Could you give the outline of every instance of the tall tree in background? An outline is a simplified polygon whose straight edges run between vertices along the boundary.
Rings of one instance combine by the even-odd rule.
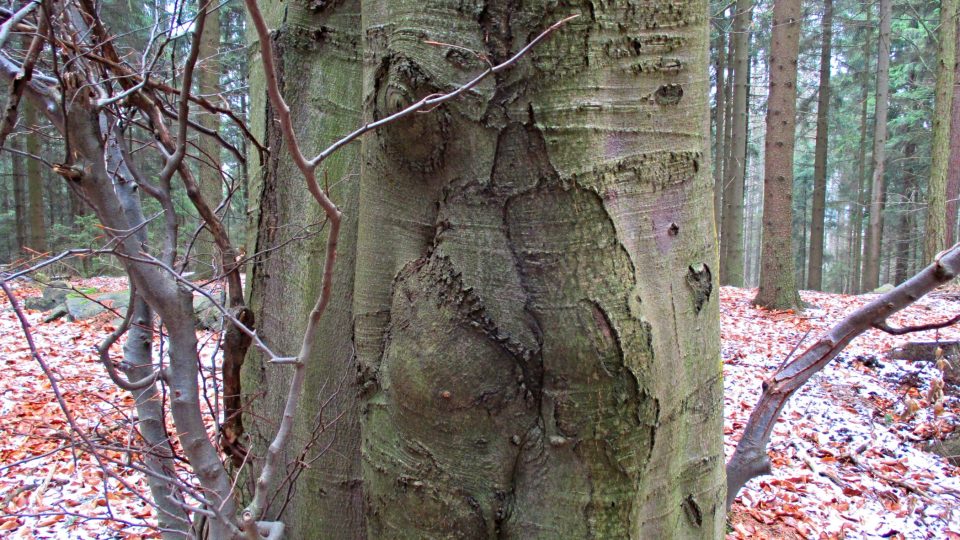
[[[952,246],[957,240],[958,211],[960,194],[960,61],[955,61],[953,93],[950,133],[950,146],[947,175],[946,208],[946,246]],[[955,54],[960,50],[960,19],[958,17],[956,35],[957,48]]]
[[[887,118],[889,102],[889,71],[891,36],[892,0],[879,0],[879,28],[878,46],[873,148],[873,170],[870,194],[869,224],[864,245],[863,267],[861,279],[861,290],[866,291],[874,290],[879,286],[880,258],[883,220],[885,157],[885,149],[887,134]]]
[[[26,176],[24,164],[24,157],[18,154],[22,150],[19,146],[19,137],[10,137],[5,144],[15,151],[9,153],[11,161],[11,169],[13,188],[15,227],[15,239],[16,253],[11,258],[15,259],[23,254],[22,249],[27,243],[26,182]]]
[[[47,237],[44,213],[44,202],[43,198],[44,186],[43,174],[40,161],[30,156],[27,160],[26,171],[28,228],[27,233],[27,247],[35,251],[42,252],[47,250]],[[41,140],[36,130],[39,129],[36,109],[31,103],[24,103],[23,108],[23,116],[26,127],[29,131],[26,137],[26,151],[33,156],[40,156],[42,152]]]
[[[221,90],[220,84],[221,66],[219,55],[221,33],[220,16],[221,5],[201,1],[199,8],[208,10],[201,40],[198,82],[200,95],[217,102],[217,97]],[[198,143],[201,165],[198,171],[199,185],[204,198],[216,207],[223,198],[221,172],[220,146],[214,138],[200,135]],[[199,277],[209,277],[218,273],[217,269],[219,256],[213,237],[208,231],[204,230],[199,236],[195,248],[196,263],[194,267]],[[200,126],[217,133],[220,126],[220,116],[215,114],[201,113],[199,120]]]
[[[792,194],[796,115],[796,90],[801,14],[800,0],[775,0],[774,5],[770,52],[770,80],[766,122],[762,237],[759,291],[754,301],[756,305],[772,309],[786,309],[800,307],[792,245]]]
[[[807,276],[807,288],[814,290],[822,290],[822,280],[824,237],[824,224],[827,186],[827,169],[830,96],[831,51],[832,41],[833,0],[824,0],[822,21],[820,67],[814,167],[814,183],[810,232],[810,246]]]
[[[930,176],[927,191],[927,207],[923,262],[928,264],[941,251],[946,248],[947,225],[946,218],[947,167],[950,157],[951,127],[954,78],[956,67],[957,31],[957,0],[942,0],[940,6],[939,50],[936,74],[935,107],[933,122],[933,138],[931,156]]]
[[[291,537],[339,536],[352,538],[485,537],[717,538],[723,531],[722,389],[717,362],[718,316],[708,139],[707,8],[705,0],[654,2],[656,9],[637,10],[625,4],[598,3],[530,53],[532,57],[427,115],[412,116],[364,138],[358,206],[355,241],[345,237],[338,251],[349,259],[356,252],[354,284],[337,293],[354,299],[330,320],[350,325],[324,338],[313,390],[317,406],[334,396],[335,446],[311,466],[312,483],[297,492]],[[308,138],[327,140],[326,113],[348,127],[360,102],[367,120],[379,119],[414,101],[470,79],[487,65],[466,47],[498,62],[517,52],[541,28],[571,13],[553,2],[485,2],[484,9],[467,10],[456,0],[411,1],[363,0],[359,19],[353,1],[292,8],[276,39],[286,68],[285,89]],[[303,289],[315,284],[316,254],[304,253],[287,262],[279,251],[258,269],[253,283],[264,325],[282,344],[290,341]],[[269,166],[262,190],[258,252],[280,245],[276,218],[298,216],[307,194],[287,185],[282,160]],[[272,367],[247,361],[248,374],[270,389],[274,385]],[[350,86],[361,35],[364,53],[363,93]],[[301,436],[310,436],[317,409],[304,411]],[[663,69],[663,47],[670,47],[671,69]],[[345,174],[341,197],[357,182]],[[272,5],[277,22],[286,4]]]
[[[727,153],[726,145],[727,105],[728,96],[726,90],[726,72],[727,32],[725,31],[727,7],[724,7],[719,14],[719,20],[717,36],[715,71],[716,77],[716,84],[714,116],[715,120],[714,141],[714,209],[715,229],[719,235],[721,227],[722,205],[722,197],[724,182],[724,175],[725,157]]]
[[[852,293],[861,293],[863,240],[863,224],[864,210],[869,201],[867,194],[867,175],[869,170],[867,166],[867,145],[870,69],[870,54],[863,54],[863,64],[860,75],[860,101],[859,142],[857,146],[856,195],[851,222],[852,235],[851,256],[850,264],[852,273],[850,287],[847,292]],[[863,51],[869,51],[872,47],[872,8],[866,7],[866,22],[864,29]]]
[[[749,30],[752,7],[751,0],[737,0],[735,6],[732,43],[734,52],[732,65],[733,75],[732,115],[730,121],[732,134],[729,142],[730,150],[730,157],[725,169],[724,187],[722,201],[722,216],[720,245],[721,253],[720,279],[722,284],[742,286],[744,279],[744,247],[743,243],[744,183],[746,171],[746,156],[748,119],[749,61],[750,57],[749,44]]]

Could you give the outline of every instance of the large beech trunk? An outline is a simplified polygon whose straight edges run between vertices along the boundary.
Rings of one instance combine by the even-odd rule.
[[[521,48],[548,25],[575,12],[581,14],[517,64],[447,105],[396,123],[363,138],[360,182],[350,175],[353,154],[339,154],[344,164],[328,174],[346,219],[340,244],[335,291],[303,411],[288,463],[310,435],[319,405],[332,398],[322,416],[333,421],[315,448],[331,447],[302,474],[285,516],[291,538],[718,538],[723,530],[722,396],[712,190],[708,147],[707,4],[700,0],[653,3],[608,2],[586,11],[553,2],[368,1],[272,6],[286,94],[306,147],[319,147],[360,122],[361,101],[366,121],[382,117],[430,93],[450,90]],[[281,352],[294,346],[318,281],[321,238],[270,253],[252,278],[260,332]],[[273,151],[261,188],[258,250],[282,244],[289,225],[313,210],[280,151]],[[245,390],[260,392],[256,429],[268,434],[288,377],[282,369],[247,360]],[[263,110],[262,82],[254,80],[252,110]],[[359,45],[346,36],[362,37],[363,77],[355,69]],[[274,149],[280,142],[261,121]]]

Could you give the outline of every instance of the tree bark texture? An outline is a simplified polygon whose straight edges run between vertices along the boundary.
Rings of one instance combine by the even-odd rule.
[[[773,12],[773,28],[771,37],[770,84],[766,121],[763,218],[759,291],[753,303],[770,309],[785,309],[798,307],[800,303],[796,285],[795,261],[792,246],[792,205],[793,159],[795,141],[797,64],[799,44],[801,7],[799,0],[776,0]]]
[[[885,156],[885,147],[887,135],[887,120],[889,93],[889,70],[892,9],[891,0],[879,0],[880,15],[876,91],[875,104],[873,154],[873,168],[868,228],[864,245],[863,267],[861,279],[861,291],[871,291],[879,287],[880,259],[883,219]]]
[[[364,388],[363,474],[369,538],[718,538],[723,530],[722,389],[717,353],[716,250],[711,231],[712,183],[708,155],[707,6],[703,0],[643,3],[628,1],[595,3],[511,70],[485,82],[461,100],[392,125],[364,138],[355,288],[355,340]],[[556,2],[363,1],[364,95],[367,120],[378,119],[430,93],[450,90],[486,67],[477,50],[497,64],[551,23],[578,10]]]
[[[824,0],[821,30],[821,49],[814,168],[814,186],[812,200],[812,209],[810,233],[810,243],[806,284],[808,289],[819,290],[823,288],[822,275],[824,244],[824,224],[827,186],[827,170],[829,123],[831,59],[833,8],[833,0]]]
[[[730,140],[730,160],[726,168],[722,206],[723,210],[720,245],[721,249],[720,282],[726,285],[742,286],[744,284],[743,233],[744,184],[746,169],[746,153],[748,114],[749,66],[749,29],[752,7],[751,0],[736,0],[732,40],[734,49],[733,64],[733,85],[732,136]]]
[[[957,0],[942,0],[940,4],[940,21],[938,58],[936,78],[930,177],[927,192],[927,208],[925,225],[923,262],[928,263],[938,253],[946,248],[947,223],[946,216],[947,169],[950,156],[952,105],[954,90],[954,78],[956,67],[957,31]]]
[[[321,323],[315,358],[311,358],[298,419],[283,462],[309,465],[291,467],[291,475],[281,481],[295,480],[296,488],[287,493],[288,485],[281,485],[284,494],[274,502],[269,515],[275,519],[283,506],[288,538],[364,538],[366,534],[360,470],[359,388],[353,344],[352,313],[359,163],[357,144],[344,148],[324,162],[325,169],[318,171],[321,181],[328,180],[331,196],[343,212],[331,302]],[[263,136],[272,149],[261,178],[251,177],[251,195],[259,209],[255,252],[268,252],[252,269],[252,301],[260,331],[274,350],[293,355],[299,348],[306,321],[319,292],[326,239],[323,213],[311,198],[295,165],[288,160],[277,125],[264,122],[269,115],[264,81],[258,55],[250,57],[252,129]],[[280,1],[262,4],[268,23],[277,30],[274,45],[280,67],[284,96],[297,120],[298,136],[305,151],[319,151],[361,124],[362,90],[359,0],[289,4]],[[246,406],[259,421],[250,422],[256,453],[260,454],[272,438],[289,386],[291,367],[270,365],[257,354],[244,362],[243,389],[249,392]],[[256,153],[251,153],[250,164],[257,164]]]

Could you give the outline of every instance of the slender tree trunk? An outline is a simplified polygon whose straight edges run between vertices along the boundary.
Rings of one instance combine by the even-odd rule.
[[[814,167],[814,182],[807,277],[807,288],[813,290],[821,290],[824,242],[824,226],[827,180],[828,136],[830,97],[831,49],[832,41],[833,0],[823,0],[822,35],[815,150]]]
[[[34,251],[43,252],[47,250],[46,228],[44,214],[44,182],[41,164],[38,160],[29,158],[26,165],[27,203],[28,226],[27,237],[27,246]],[[35,107],[30,103],[22,103],[24,119],[28,129],[38,129],[38,117]],[[30,154],[37,156],[41,154],[41,140],[36,133],[32,132],[27,135],[26,142],[26,151]]]
[[[946,248],[947,227],[946,216],[947,169],[950,156],[952,105],[954,91],[954,77],[957,66],[956,58],[957,40],[957,0],[941,0],[940,7],[939,47],[935,93],[935,104],[930,177],[927,192],[927,209],[925,226],[923,263],[930,263],[935,256]]]
[[[721,264],[720,275],[721,283],[736,286],[742,286],[744,282],[744,248],[743,243],[744,223],[744,187],[746,168],[746,155],[748,111],[749,31],[752,5],[750,0],[736,0],[733,33],[734,50],[733,71],[733,102],[732,119],[731,158],[725,173],[723,200],[723,213],[721,231]]]
[[[878,58],[876,87],[873,156],[873,173],[872,177],[869,222],[864,249],[862,280],[862,291],[870,291],[879,287],[880,260],[883,219],[885,148],[887,133],[887,115],[888,111],[890,44],[892,9],[890,0],[880,0],[880,27],[878,43]]]
[[[757,305],[771,309],[784,309],[800,307],[792,245],[792,194],[796,112],[796,87],[799,46],[801,4],[799,0],[776,0],[773,9],[773,25],[770,50],[770,88],[766,121],[764,182],[764,195],[760,276],[758,295],[753,302]]]
[[[321,322],[316,357],[312,358],[294,431],[284,462],[292,465],[290,477],[280,480],[297,482],[295,490],[288,492],[289,485],[278,485],[284,495],[277,499],[268,514],[274,519],[283,508],[288,538],[316,538],[361,539],[366,537],[363,486],[360,469],[360,398],[364,390],[357,385],[358,369],[353,342],[353,288],[358,209],[359,144],[345,147],[323,163],[332,196],[343,212],[331,301]],[[251,270],[251,301],[261,334],[270,338],[275,351],[297,351],[306,320],[318,293],[326,239],[323,214],[307,192],[301,176],[282,148],[281,134],[269,123],[264,79],[258,57],[251,57],[250,75],[251,127],[272,149],[262,178],[251,177],[251,207],[256,209],[256,239],[249,244],[252,251],[266,253]],[[307,3],[263,2],[268,24],[279,29],[274,40],[285,97],[296,120],[303,151],[318,151],[361,125],[362,93],[360,0],[326,3],[314,10]],[[289,367],[269,365],[261,356],[250,354],[244,364],[243,390],[250,392],[247,408],[256,407],[255,417],[270,420],[250,423],[247,430],[255,440],[255,454],[260,453],[272,436],[286,396],[290,374]],[[250,151],[250,164],[257,164],[257,153]],[[431,47],[436,59],[442,58],[438,48]]]
[[[957,240],[958,212],[958,198],[960,198],[960,62],[955,62],[953,93],[953,103],[951,116],[950,139],[950,156],[948,162],[948,175],[946,199],[946,246],[952,246]],[[957,41],[957,47],[960,48],[960,20],[958,20]]]
[[[725,65],[726,69],[725,84],[725,107],[724,111],[725,117],[725,121],[723,138],[724,142],[723,167],[723,172],[721,194],[721,207],[719,217],[720,227],[718,231],[722,236],[723,217],[724,213],[722,196],[726,193],[726,179],[728,178],[732,160],[733,106],[733,83],[734,47],[735,41],[732,34],[728,34],[726,48],[726,58]]]
[[[721,225],[723,181],[724,177],[724,168],[727,142],[724,136],[726,132],[727,100],[725,75],[726,67],[725,57],[726,53],[726,34],[722,28],[718,32],[718,38],[716,48],[716,102],[714,115],[715,119],[714,172],[714,211],[715,229],[719,233]],[[721,17],[725,19],[725,9]]]
[[[869,55],[864,55],[864,65],[861,74],[861,89],[860,100],[861,106],[859,142],[858,149],[856,201],[853,208],[852,225],[853,241],[851,251],[851,284],[848,292],[853,293],[861,292],[863,237],[863,224],[864,210],[870,199],[867,192],[869,185],[866,181],[868,169],[867,164],[868,105],[870,72],[869,67]],[[872,13],[868,8],[865,29],[864,50],[868,52],[871,48],[872,26]]]
[[[916,151],[916,145],[912,140],[904,144],[903,191],[903,208],[900,209],[897,245],[895,252],[895,265],[894,284],[898,285],[910,277],[910,264],[913,257],[913,248],[911,238],[914,233],[914,204],[917,181],[915,167],[913,163]]]
[[[200,94],[215,102],[220,91],[221,64],[219,57],[221,30],[219,4],[200,1],[200,5],[208,9],[200,45],[198,82]],[[218,206],[223,198],[221,170],[220,147],[216,140],[210,137],[199,135],[198,145],[201,161],[198,172],[199,186],[205,200],[214,208]],[[199,235],[195,248],[195,263],[193,267],[199,278],[208,278],[220,273],[220,256],[211,234],[205,230]],[[220,115],[202,113],[199,118],[199,124],[205,128],[214,131],[220,130]],[[226,212],[220,212],[221,217]]]
[[[713,269],[717,261],[711,229],[712,183],[709,166],[706,1],[652,3],[650,9],[600,1],[532,52],[531,57],[463,99],[376,132],[363,140],[355,311],[356,343],[367,393],[363,425],[364,474],[369,538],[718,538],[723,534],[722,391],[716,353],[718,304]],[[412,0],[364,0],[366,119],[379,118],[421,97],[472,78],[485,64],[460,48],[428,46],[426,40],[482,51],[494,62],[505,60],[548,24],[571,13],[552,1],[485,2],[483,10],[465,11],[457,0],[435,0],[428,11]],[[670,43],[676,68],[661,72],[663,43]]]
[[[26,180],[24,157],[14,153],[10,153],[15,219],[15,246],[17,253],[11,259],[15,259],[22,255],[22,248],[27,245]],[[18,137],[9,137],[6,144],[16,150],[21,150]]]

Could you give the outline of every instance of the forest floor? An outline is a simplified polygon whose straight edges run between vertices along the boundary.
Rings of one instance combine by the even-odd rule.
[[[950,434],[960,422],[960,389],[947,385],[943,410],[927,402],[925,395],[940,372],[933,361],[891,361],[883,353],[908,341],[960,340],[960,329],[956,328],[897,337],[871,331],[854,341],[843,353],[792,398],[776,427],[769,448],[774,474],[750,481],[730,512],[727,539],[960,539],[960,468],[921,448]],[[0,303],[0,469],[0,537],[16,539],[51,538],[153,538],[151,509],[136,492],[147,493],[142,475],[124,466],[126,445],[131,441],[131,398],[111,384],[97,361],[95,346],[113,327],[115,317],[109,314],[83,321],[42,323],[43,313],[27,311],[38,348],[56,375],[56,382],[78,425],[102,446],[105,465],[118,474],[106,479],[91,454],[79,448],[53,396],[52,384],[32,358],[15,316],[5,298]],[[807,344],[845,315],[873,297],[802,292],[803,299],[812,306],[802,313],[765,311],[751,307],[752,289],[721,288],[722,352],[725,381],[725,442],[728,457],[759,395],[762,381],[771,375],[805,335]],[[932,293],[891,322],[907,325],[942,320],[960,312],[960,290],[950,289]],[[102,278],[72,282],[73,286],[113,291],[125,288],[121,279]],[[14,292],[20,299],[41,294],[38,288],[20,283]],[[215,336],[203,332],[204,362],[209,363]],[[920,407],[911,415],[906,406],[913,400]]]

